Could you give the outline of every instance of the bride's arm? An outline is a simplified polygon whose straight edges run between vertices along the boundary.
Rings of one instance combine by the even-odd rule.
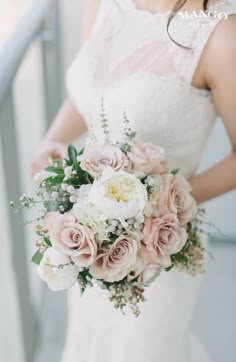
[[[232,145],[232,150],[229,155],[209,169],[202,173],[192,178],[190,182],[193,188],[192,192],[198,203],[200,203],[216,197],[229,191],[236,188],[236,40],[236,16],[232,14],[227,21],[222,21],[215,30],[203,53],[202,60],[206,83],[212,91],[213,99],[216,106],[217,110],[223,121]]]
[[[65,157],[66,149],[67,144],[81,136],[86,130],[86,125],[81,115],[74,105],[70,98],[67,98],[64,102],[55,118],[54,122],[41,142],[34,158],[31,164],[31,174],[33,176],[47,166],[49,155],[56,157]],[[99,8],[100,0],[88,0],[86,3],[85,13],[83,18],[82,29],[82,43],[88,39],[90,35],[95,18]]]

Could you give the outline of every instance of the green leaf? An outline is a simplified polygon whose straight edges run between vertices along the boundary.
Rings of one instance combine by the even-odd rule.
[[[37,235],[42,237],[43,236],[41,232],[37,230],[38,231],[35,231]]]
[[[137,132],[133,131],[130,133],[130,139],[134,139],[136,136]]]
[[[51,172],[56,174],[59,175],[63,176],[64,175],[64,171],[63,169],[59,167],[50,166],[46,168],[45,167],[45,171]]]
[[[76,148],[72,145],[70,144],[68,148],[68,153],[69,159],[72,163],[76,163],[77,161],[77,156],[78,154]]]
[[[41,261],[43,256],[42,255],[40,252],[40,250],[37,250],[37,251],[32,258],[31,261],[36,264],[39,265]]]
[[[187,224],[188,230],[187,229],[188,233],[192,230],[192,222],[188,222]]]
[[[49,239],[46,237],[44,237],[44,241],[48,246],[52,246],[50,239]]]
[[[49,188],[53,186],[56,186],[62,184],[64,178],[64,174],[62,175],[52,176],[44,180],[43,182],[45,182],[46,187]]]
[[[84,147],[83,150],[82,148],[78,154],[79,156],[82,155],[83,155],[84,151]]]
[[[188,264],[189,260],[187,256],[183,255],[181,255],[179,259],[180,259],[180,262],[184,264],[186,267]]]
[[[173,269],[174,265],[172,263],[172,265],[166,268],[165,267],[165,271],[167,271],[167,272]]]
[[[181,169],[177,168],[173,170],[172,169],[171,174],[176,175],[180,170]]]

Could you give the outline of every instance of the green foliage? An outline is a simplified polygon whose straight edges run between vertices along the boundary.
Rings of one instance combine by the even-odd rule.
[[[64,172],[63,168],[51,166],[48,167],[47,168],[46,166],[45,171],[54,173],[60,176],[63,176],[64,178]]]
[[[89,184],[93,183],[94,179],[88,172],[83,170],[80,166],[80,164],[78,161],[75,165],[74,163],[74,169],[76,172],[77,173],[70,178],[63,181],[63,183],[74,186],[75,188],[79,188],[80,186],[85,184]]]
[[[129,134],[129,136],[130,140],[134,139],[136,136],[137,132],[133,131]]]
[[[177,168],[173,170],[172,169],[171,174],[176,175],[180,170],[181,169]]]
[[[117,235],[113,233],[109,233],[108,239],[103,241],[102,244],[104,246],[109,248],[109,246],[110,248],[112,244],[114,244],[118,237]]]
[[[43,256],[42,255],[40,251],[41,250],[37,250],[33,257],[32,257],[31,261],[36,264],[39,265],[41,261]]]
[[[82,295],[86,289],[93,286],[92,281],[93,278],[92,278],[91,274],[90,274],[88,269],[84,269],[83,271],[79,273],[78,278],[77,280],[80,287],[81,293]]]
[[[63,174],[55,176],[51,176],[42,181],[41,185],[40,183],[40,188],[51,189],[51,188],[59,185],[63,182],[64,176],[64,172]]]
[[[131,151],[131,145],[128,143],[124,143],[126,144],[122,144],[120,147],[121,151],[125,154],[126,154]]]
[[[189,234],[191,230],[192,231],[193,226],[192,223],[193,222],[188,222],[187,225],[187,231]]]
[[[172,262],[172,265],[166,268],[165,267],[165,271],[167,271],[167,272],[173,269],[174,268],[174,264]]]
[[[77,150],[74,146],[70,144],[68,147],[68,152],[69,160],[71,163],[72,164],[76,163],[77,161],[77,157],[78,155]]]
[[[44,237],[44,241],[48,246],[52,246],[50,239],[46,237]]]
[[[79,156],[83,155],[84,151],[84,148],[83,148],[79,151],[78,156]]]

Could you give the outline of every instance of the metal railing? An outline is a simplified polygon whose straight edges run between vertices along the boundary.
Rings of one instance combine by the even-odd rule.
[[[16,200],[22,193],[22,188],[19,181],[20,177],[17,140],[16,123],[13,88],[14,82],[18,72],[19,67],[23,61],[28,50],[34,41],[38,40],[41,48],[43,72],[45,115],[48,125],[53,118],[61,102],[62,97],[62,93],[60,43],[61,39],[60,35],[59,4],[57,0],[34,0],[29,7],[17,26],[9,40],[0,52],[0,139],[2,147],[1,151],[4,165],[4,178],[8,200]],[[23,339],[26,362],[32,362],[35,337],[36,330],[35,325],[35,316],[30,298],[30,294],[29,279],[26,266],[28,262],[24,245],[25,234],[24,227],[9,208],[8,215],[11,231],[11,251],[15,274],[20,313],[21,320],[20,320]]]

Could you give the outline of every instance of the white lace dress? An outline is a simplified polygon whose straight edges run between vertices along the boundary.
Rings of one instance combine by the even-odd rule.
[[[174,40],[191,49],[186,49],[175,44],[167,35],[167,26],[168,14],[159,12],[154,14],[136,8],[133,0],[102,0],[101,5],[90,40],[84,45],[68,71],[66,79],[69,94],[88,125],[93,124],[93,131],[99,138],[103,137],[100,126],[101,101],[103,100],[113,139],[118,140],[121,136],[124,107],[129,118],[140,139],[162,145],[166,150],[170,169],[181,168],[181,172],[188,178],[194,174],[199,164],[205,146],[216,117],[216,111],[209,91],[196,89],[191,84],[194,72],[199,61],[202,50],[218,22],[218,18],[210,18],[203,22],[199,19],[184,19],[178,14],[170,25],[170,33]],[[124,316],[109,303],[106,293],[97,287],[89,290],[81,297],[78,285],[69,291],[68,302],[69,317],[66,344],[62,358],[62,362],[210,362],[209,358],[196,339],[191,337],[190,325],[196,300],[201,282],[201,278],[194,278],[175,271],[164,272],[146,292],[147,302],[142,305],[141,315],[138,319],[129,314]],[[211,10],[233,12],[231,7],[224,1],[217,1]]]

